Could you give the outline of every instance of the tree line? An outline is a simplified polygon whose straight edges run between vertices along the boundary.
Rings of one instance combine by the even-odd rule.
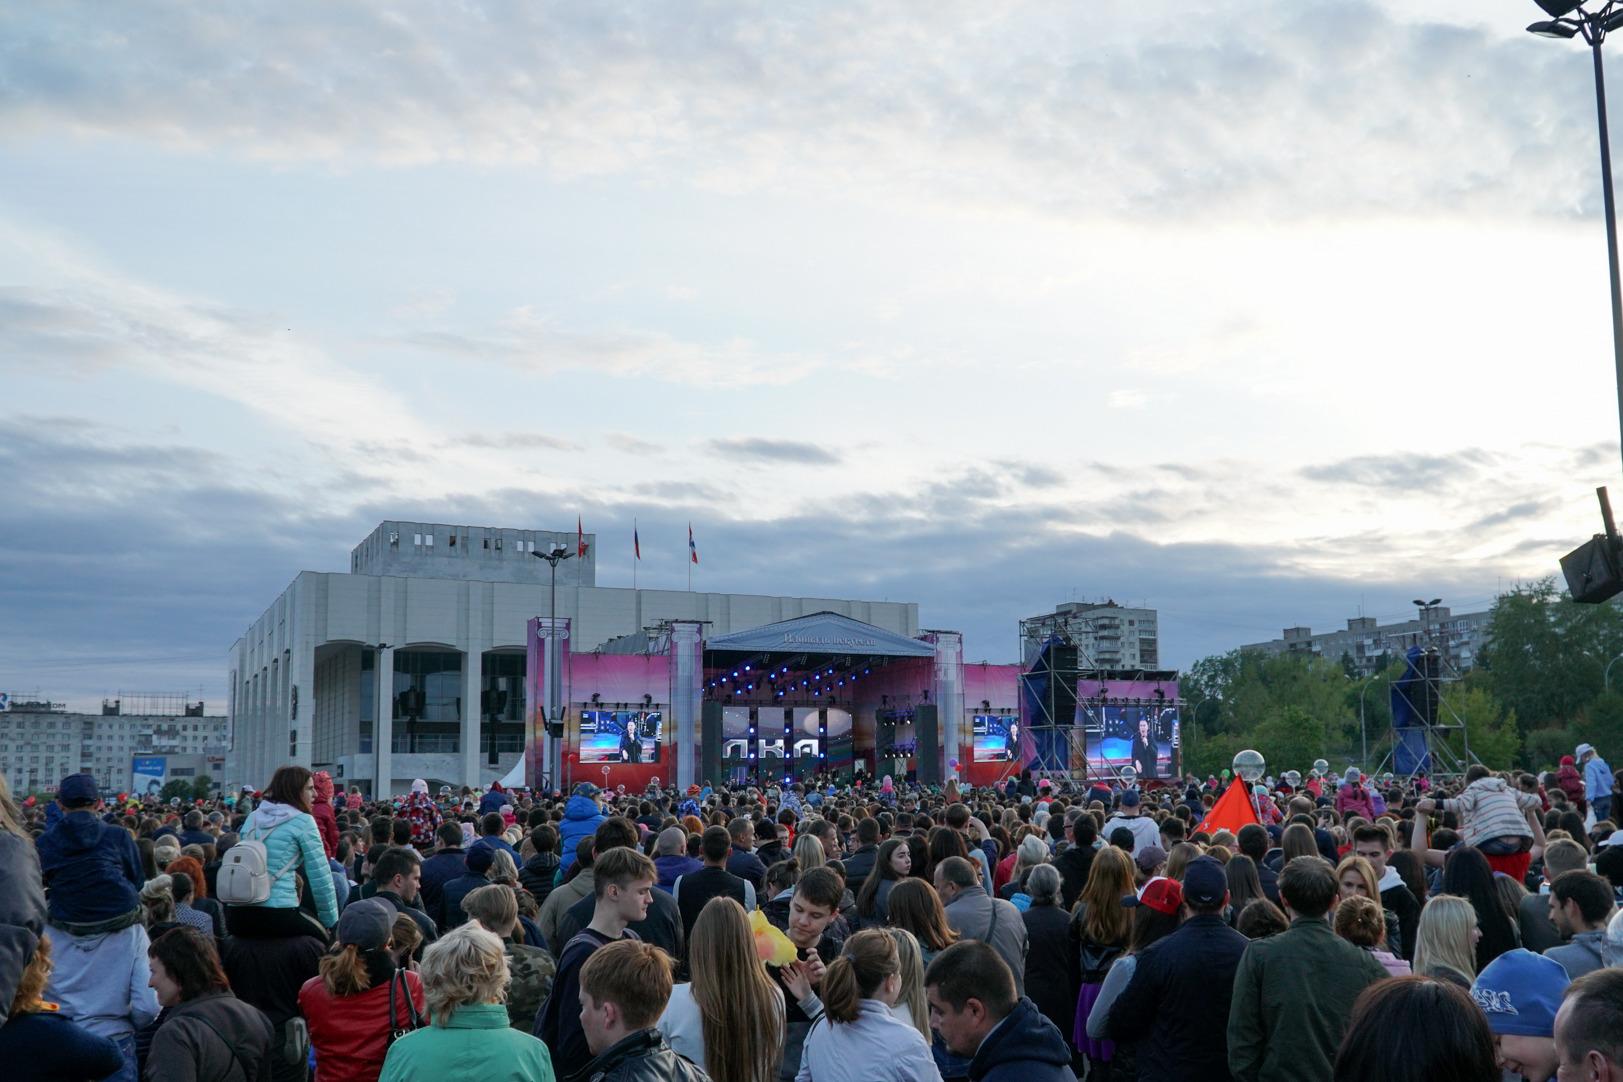
[[[1615,604],[1577,605],[1551,578],[1516,587],[1496,597],[1475,667],[1464,673],[1446,672],[1439,684],[1439,721],[1464,723],[1464,732],[1441,735],[1458,755],[1466,751],[1492,768],[1551,769],[1581,741],[1623,752],[1623,611]],[[1305,774],[1315,759],[1325,758],[1337,772],[1352,764],[1370,772],[1391,770],[1391,688],[1406,672],[1402,651],[1391,653],[1372,676],[1363,676],[1341,659],[1235,650],[1199,660],[1181,679],[1184,769],[1203,776],[1222,772],[1240,749],[1254,748],[1267,758],[1270,774],[1296,768]]]

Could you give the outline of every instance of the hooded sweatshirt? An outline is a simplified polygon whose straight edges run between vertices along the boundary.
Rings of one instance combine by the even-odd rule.
[[[1467,845],[1474,846],[1490,839],[1502,837],[1532,837],[1532,832],[1522,809],[1537,811],[1541,805],[1536,795],[1510,788],[1501,777],[1478,778],[1467,786],[1458,797],[1439,801],[1442,810],[1457,812],[1462,820],[1462,841]]]
[[[576,859],[576,847],[581,838],[594,834],[596,829],[607,817],[592,798],[581,795],[570,796],[565,806],[564,818],[560,825],[561,852],[560,875],[566,873]]]
[[[37,842],[40,868],[47,891],[51,919],[80,925],[104,921],[130,913],[139,907],[139,891],[144,882],[139,853],[128,831],[103,823],[90,810],[78,810],[65,813]]]
[[[313,774],[313,781],[316,791],[311,814],[317,823],[326,853],[329,858],[336,856],[339,833],[335,810],[332,803],[333,795],[333,780],[325,770]]]

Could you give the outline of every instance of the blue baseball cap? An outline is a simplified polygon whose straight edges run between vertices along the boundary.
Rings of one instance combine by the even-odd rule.
[[[1184,901],[1205,909],[1221,904],[1228,890],[1224,868],[1216,859],[1208,856],[1202,856],[1187,864],[1182,880]]]
[[[92,775],[88,773],[77,773],[64,779],[58,789],[58,801],[65,805],[76,803],[93,803],[100,799],[100,790]]]
[[[1494,1034],[1553,1037],[1554,1021],[1565,991],[1571,980],[1565,968],[1554,960],[1520,948],[1506,952],[1490,962],[1477,977],[1471,988],[1471,996],[1485,1015]]]
[[[582,796],[590,798],[595,798],[601,791],[599,787],[592,783],[583,781],[575,785],[572,791],[572,795],[577,796]]]

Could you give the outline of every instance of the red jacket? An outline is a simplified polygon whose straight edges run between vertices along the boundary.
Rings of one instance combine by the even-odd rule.
[[[1360,783],[1342,786],[1336,796],[1334,803],[1336,811],[1345,817],[1356,814],[1373,821],[1376,817],[1369,792]]]
[[[331,777],[324,771],[316,773],[313,777],[316,793],[311,809],[311,813],[317,824],[327,856],[331,859],[336,856],[339,833],[335,812],[331,802],[333,794],[333,783]]]
[[[298,998],[300,1010],[307,1022],[317,1061],[316,1082],[377,1082],[388,1048],[388,1037],[393,1027],[389,1018],[390,989],[388,983],[378,984],[357,995],[338,997],[328,991],[322,978],[318,976],[307,981],[301,988]],[[406,971],[405,980],[420,1016],[427,1013],[422,984],[417,972]],[[395,1023],[403,1028],[409,1024],[409,1011],[397,995]]]

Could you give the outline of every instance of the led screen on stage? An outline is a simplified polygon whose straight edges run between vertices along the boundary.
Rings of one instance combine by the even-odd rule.
[[[740,706],[729,706],[722,709],[722,720],[723,760],[744,761],[748,756],[748,736],[751,708]]]
[[[1179,738],[1178,708],[1171,706],[1098,704],[1078,703],[1078,724],[1086,728],[1086,746],[1090,770],[1106,772],[1130,765],[1137,769],[1140,781],[1174,777],[1173,754]]]
[[[973,762],[1010,762],[1019,757],[1019,719],[1017,715],[975,715],[972,720],[973,732]]]
[[[580,716],[580,763],[655,763],[659,761],[662,711],[631,711],[583,710]]]

